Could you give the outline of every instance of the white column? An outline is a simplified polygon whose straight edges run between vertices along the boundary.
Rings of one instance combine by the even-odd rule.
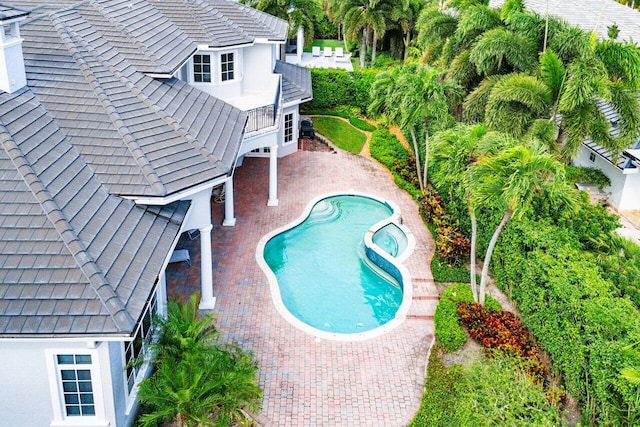
[[[157,290],[157,294],[158,314],[163,317],[166,317],[167,313],[167,289],[166,276],[165,271],[162,271],[159,277],[159,282]]]
[[[234,215],[234,199],[233,180],[233,176],[230,176],[225,182],[225,196],[224,209],[225,217],[223,221],[223,226],[235,226],[236,222],[236,219]]]
[[[300,26],[297,31],[297,41],[296,52],[298,60],[298,64],[302,64],[302,60],[304,45],[304,30],[302,26]]]
[[[199,306],[199,309],[206,310],[213,310],[217,299],[213,295],[213,276],[212,265],[211,242],[211,231],[213,227],[210,223],[209,225],[199,229],[200,233],[201,251],[201,298]]]
[[[269,197],[267,205],[270,206],[278,206],[277,189],[277,180],[278,176],[277,169],[277,159],[278,145],[270,146],[269,169]]]

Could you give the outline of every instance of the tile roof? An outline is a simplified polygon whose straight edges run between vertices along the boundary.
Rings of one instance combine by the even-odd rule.
[[[88,14],[84,3],[79,7],[71,8],[30,21],[22,27],[23,45],[28,84],[58,125],[112,194],[132,196],[163,197],[230,173],[243,137],[247,114],[176,79],[155,80],[139,72],[84,16]]]
[[[0,3],[0,20],[5,21],[26,16],[30,13],[25,10],[17,8],[13,6],[7,5]]]
[[[275,73],[282,74],[282,98],[285,103],[297,100],[304,101],[309,101],[312,97],[312,93],[311,74],[309,69],[304,67],[278,60],[276,62]]]
[[[25,88],[12,94],[0,93],[0,233],[0,337],[74,335],[79,336],[130,335],[154,286],[167,253],[178,233],[188,207],[188,202],[179,202],[163,207],[137,206],[134,202],[109,194],[58,126],[53,118],[29,89]]]
[[[287,37],[288,25],[285,21],[241,4],[234,0],[149,0],[150,4],[157,8],[187,34],[200,45],[206,45],[212,48],[221,48],[250,43],[257,39],[285,42]]]

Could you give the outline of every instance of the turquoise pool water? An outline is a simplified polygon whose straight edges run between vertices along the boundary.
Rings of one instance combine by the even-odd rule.
[[[364,235],[372,225],[391,216],[394,211],[386,204],[364,196],[334,196],[322,200],[314,205],[309,215],[302,223],[271,238],[264,247],[264,259],[277,278],[282,301],[289,312],[304,323],[322,331],[337,333],[359,333],[374,329],[392,320],[401,304],[403,296],[400,286],[392,280],[385,279],[369,267],[364,254]]]

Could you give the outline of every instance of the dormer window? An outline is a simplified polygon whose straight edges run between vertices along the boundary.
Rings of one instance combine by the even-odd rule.
[[[193,78],[194,82],[201,83],[211,83],[211,56],[207,54],[197,54],[193,56]]]
[[[226,81],[233,80],[234,78],[235,65],[234,60],[234,53],[233,52],[229,53],[225,53],[221,54],[220,58],[221,68],[221,81]]]

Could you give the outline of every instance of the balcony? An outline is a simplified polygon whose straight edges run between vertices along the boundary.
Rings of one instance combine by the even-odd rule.
[[[266,76],[262,86],[268,88],[265,90],[243,90],[241,96],[227,99],[225,101],[238,108],[248,113],[248,121],[245,130],[245,135],[257,132],[264,131],[277,126],[281,101],[281,76],[277,74]]]

